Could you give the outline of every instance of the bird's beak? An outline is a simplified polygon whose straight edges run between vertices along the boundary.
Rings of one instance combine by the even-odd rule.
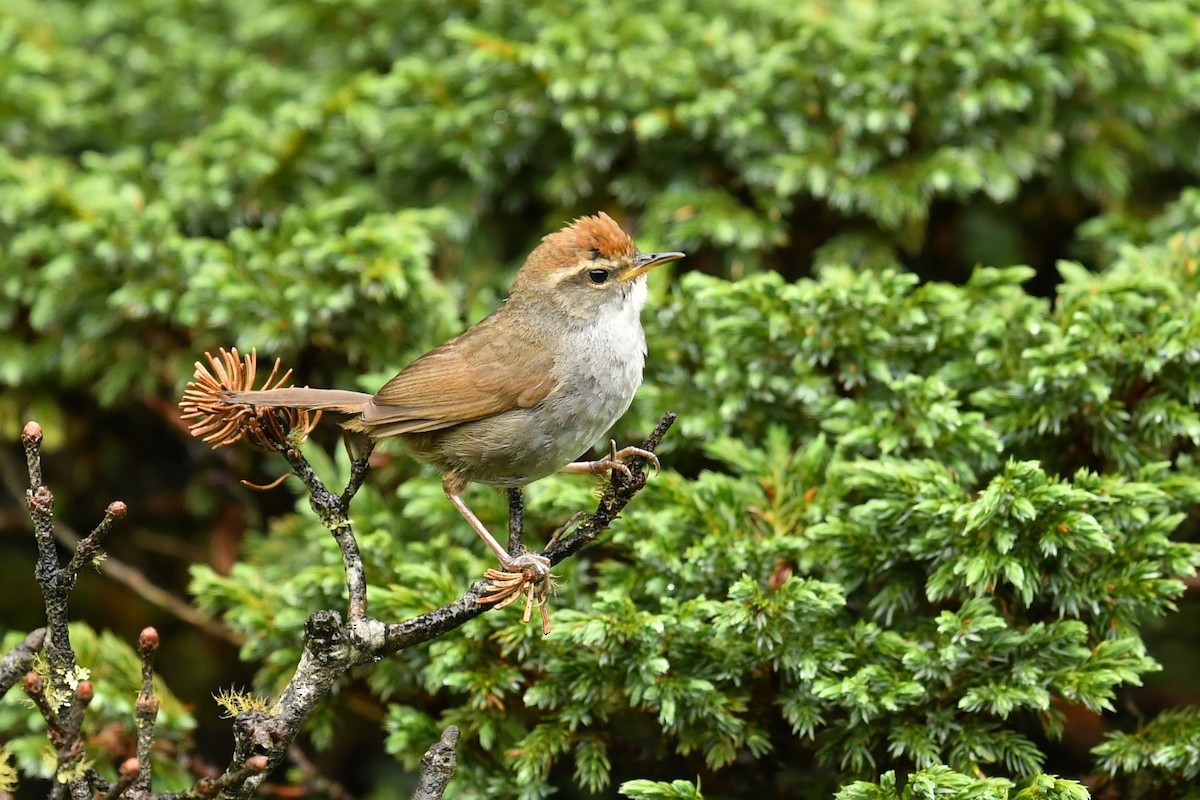
[[[631,281],[658,265],[674,261],[684,258],[685,254],[681,252],[662,252],[658,253],[639,253],[634,260],[633,267],[620,277],[623,282]]]

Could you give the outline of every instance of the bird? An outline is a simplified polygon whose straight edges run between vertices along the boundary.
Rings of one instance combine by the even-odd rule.
[[[226,392],[225,403],[338,412],[349,416],[341,425],[377,440],[395,437],[403,441],[413,457],[441,471],[444,494],[510,574],[530,569],[537,580],[549,575],[549,560],[537,553],[509,554],[462,499],[467,485],[478,482],[500,488],[522,487],[558,471],[600,474],[616,469],[628,472],[623,459],[638,455],[658,465],[654,454],[636,447],[612,448],[609,456],[593,461],[575,461],[627,411],[641,383],[647,350],[641,314],[647,299],[647,273],[655,267],[686,257],[679,251],[640,253],[631,237],[608,215],[601,212],[577,218],[542,239],[518,270],[506,301],[486,318],[410,363],[375,393],[302,387]]]

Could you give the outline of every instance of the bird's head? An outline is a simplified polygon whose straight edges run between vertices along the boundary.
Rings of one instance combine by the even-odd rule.
[[[516,277],[511,300],[551,301],[572,316],[590,318],[633,303],[636,314],[645,303],[645,274],[653,267],[683,258],[683,252],[640,253],[629,235],[607,214],[601,212],[595,215],[578,218],[558,231],[547,235],[530,255]]]

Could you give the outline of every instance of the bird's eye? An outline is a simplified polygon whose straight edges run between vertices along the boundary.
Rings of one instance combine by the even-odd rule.
[[[599,285],[605,283],[608,279],[610,274],[608,270],[602,269],[591,269],[587,274],[590,281],[594,284]]]

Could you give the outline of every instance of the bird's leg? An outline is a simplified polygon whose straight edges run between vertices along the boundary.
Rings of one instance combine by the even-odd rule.
[[[544,634],[549,632],[549,619],[545,603],[552,589],[552,579],[549,560],[544,555],[526,552],[511,554],[501,545],[466,504],[461,495],[467,483],[457,476],[448,474],[443,476],[443,488],[449,500],[498,558],[503,569],[488,569],[483,576],[489,581],[489,593],[478,598],[480,604],[496,604],[496,608],[504,608],[523,593],[527,598],[524,620],[528,622],[535,599],[541,608]]]
[[[618,451],[614,440],[610,440],[610,455],[598,460],[573,462],[563,467],[561,471],[571,473],[579,473],[602,474],[615,470],[621,472],[627,477],[632,477],[630,470],[624,462],[625,457],[640,457],[654,466],[657,474],[660,470],[660,462],[655,454],[647,450],[632,446],[628,446]]]
[[[448,499],[495,554],[506,571],[517,575],[528,568],[533,570],[536,579],[548,577],[550,570],[550,564],[547,558],[539,554],[525,552],[515,556],[508,553],[466,504],[461,495],[466,483],[457,477],[445,476],[443,480],[443,488]]]

